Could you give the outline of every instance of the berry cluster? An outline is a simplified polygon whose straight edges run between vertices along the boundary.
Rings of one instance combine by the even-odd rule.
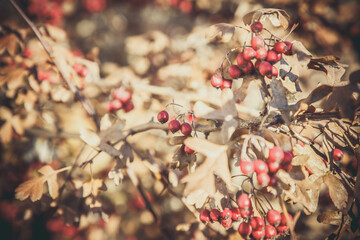
[[[262,22],[256,22],[251,25],[251,31],[253,35],[251,39],[251,46],[244,46],[243,51],[237,54],[236,60],[236,64],[233,64],[228,67],[228,73],[231,79],[225,79],[221,76],[214,74],[211,78],[211,83],[213,87],[222,89],[227,88],[231,88],[232,84],[232,80],[240,77],[247,74],[252,74],[255,70],[263,76],[270,78],[278,76],[278,69],[273,65],[282,59],[282,54],[291,55],[292,43],[287,41],[276,41],[270,37],[267,43],[260,34],[263,28]]]
[[[89,71],[87,67],[79,63],[76,63],[72,66],[73,68],[76,72],[76,73],[80,75],[81,77],[86,78],[87,74],[88,76]]]
[[[118,87],[113,93],[113,100],[109,101],[107,104],[108,111],[115,111],[123,108],[125,112],[127,112],[131,111],[134,107],[134,106],[131,100],[132,96],[132,92],[129,91],[122,87]]]
[[[179,9],[179,10],[185,14],[189,14],[193,9],[193,5],[191,1],[187,0],[167,0],[167,1],[169,5]]]
[[[207,209],[203,209],[200,213],[199,218],[203,223],[214,222],[220,222],[224,228],[231,228],[233,221],[241,221],[239,226],[238,231],[243,238],[248,239],[270,239],[274,238],[280,234],[284,235],[288,234],[288,229],[287,222],[286,218],[284,214],[272,209],[267,212],[265,218],[253,215],[253,210],[250,198],[247,193],[244,192],[239,195],[237,199],[237,203],[238,207],[228,208],[224,208],[222,212],[218,209],[211,209],[210,211]],[[288,214],[289,219],[292,220],[292,216]]]
[[[294,155],[290,152],[285,152],[279,147],[275,146],[269,150],[269,155],[266,161],[260,160],[262,159],[257,159],[253,161],[241,160],[239,165],[241,170],[243,174],[249,175],[255,172],[257,181],[260,186],[264,187],[269,186],[273,186],[277,183],[277,179],[275,175],[279,169],[283,169],[289,171],[292,167],[291,163]]]

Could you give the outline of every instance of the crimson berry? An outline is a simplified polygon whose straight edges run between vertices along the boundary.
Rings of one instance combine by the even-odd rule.
[[[225,89],[226,88],[231,88],[232,86],[232,81],[227,79],[224,79],[222,83],[221,90]]]
[[[232,218],[232,212],[229,208],[225,208],[221,214],[221,218],[223,219],[227,219]]]
[[[235,65],[230,65],[230,67],[228,69],[229,76],[232,78],[238,78],[241,74],[241,68],[240,70],[239,66]]]
[[[257,33],[261,32],[263,28],[263,26],[261,22],[257,22],[253,23],[250,27],[252,32]]]
[[[119,100],[123,103],[127,103],[131,98],[132,97],[132,93],[131,92],[126,90],[123,88],[119,88],[115,89],[115,90],[113,94],[113,97]]]
[[[281,221],[281,217],[280,213],[276,210],[272,209],[273,210],[269,210],[266,216],[266,218],[269,223],[270,224],[274,226],[278,226],[279,225]]]
[[[252,161],[247,161],[241,160],[240,163],[240,168],[242,172],[242,173],[246,174],[250,174],[254,172],[254,165]]]
[[[177,132],[180,128],[180,122],[178,120],[174,119],[175,120],[170,121],[168,126],[170,131],[173,133]]]
[[[240,218],[241,218],[241,216],[240,209],[238,208],[231,208],[232,216],[232,220],[236,221],[237,220]]]
[[[285,53],[287,50],[287,44],[284,42],[278,42],[276,43],[275,43],[273,48],[276,52],[281,53]]]
[[[126,103],[125,102],[124,110],[126,113],[129,112],[134,109],[134,104],[130,101]]]
[[[253,64],[250,60],[247,64],[242,70],[244,73],[245,74],[250,73],[253,69]]]
[[[293,157],[292,153],[287,151],[285,152],[284,153],[284,158],[281,163],[281,168],[287,171],[288,171],[292,168],[292,164],[291,164]]]
[[[258,159],[254,161],[254,171],[258,174],[263,173],[267,173],[268,171],[268,165],[262,160]]]
[[[265,230],[256,230],[252,232],[252,237],[255,239],[263,239],[265,235]]]
[[[79,74],[81,70],[83,67],[80,63],[76,63],[72,66],[73,68],[76,72],[77,73]]]
[[[212,74],[211,81],[211,85],[216,88],[220,88],[222,85],[224,80],[223,79],[221,76],[214,74],[213,76]]]
[[[271,162],[268,162],[268,168],[270,173],[276,173],[280,168],[280,163],[275,161]]]
[[[259,66],[261,62],[260,60],[256,60],[255,64],[254,65],[255,69],[257,69],[258,71],[259,67]]]
[[[184,152],[189,154],[193,154],[195,151],[187,146],[184,146]]]
[[[210,217],[209,213],[210,214],[208,210],[207,209],[203,209],[200,213],[199,218],[203,223],[206,223],[210,221]]]
[[[241,209],[245,209],[250,208],[251,204],[251,202],[248,194],[246,193],[242,193],[238,196],[237,201],[237,203],[240,209],[241,211]]]
[[[276,176],[270,176],[269,186],[274,186],[277,184],[277,180],[278,181]]]
[[[83,67],[80,71],[79,73],[84,79],[89,73],[89,71],[87,67]]]
[[[183,13],[187,14],[191,12],[193,8],[192,3],[189,1],[183,0],[185,1],[182,1],[180,2],[178,8],[179,6],[179,8]]]
[[[192,128],[190,124],[188,123],[183,123],[180,128],[182,134],[186,136],[189,136],[191,134]]]
[[[210,217],[212,221],[218,221],[220,217],[221,213],[218,209],[212,209],[210,212]]]
[[[333,157],[335,161],[337,161],[341,160],[342,156],[343,156],[343,152],[339,149],[335,148],[333,153]]]
[[[232,224],[232,219],[230,218],[228,219],[222,219],[221,221],[221,225],[225,228],[230,228]]]
[[[270,176],[267,173],[263,172],[264,173],[257,174],[257,180],[259,184],[260,185],[264,187],[269,185],[270,180]]]
[[[243,223],[240,223],[238,230],[239,234],[244,238],[247,239],[247,238],[252,232],[252,230],[250,224],[245,222],[241,222]]]
[[[289,228],[289,227],[285,225],[281,225],[276,227],[278,233],[282,235],[286,235]]]
[[[111,101],[111,109],[114,110],[118,110],[122,108],[123,106],[122,102],[120,100],[116,99],[115,99]]]
[[[277,231],[275,227],[271,225],[266,225],[265,228],[265,238],[270,239],[270,238],[274,238],[277,234]]]
[[[287,225],[287,222],[286,217],[284,213],[281,213],[281,220],[280,225]],[[288,213],[289,220],[291,220],[292,222],[293,218],[292,215]]]
[[[254,50],[257,50],[265,46],[263,38],[260,36],[256,36],[252,38],[251,41],[251,45]]]
[[[241,208],[240,211],[242,217],[245,218],[249,218],[251,215],[252,217],[253,211],[252,207],[248,207],[250,208]]]
[[[288,41],[284,41],[284,42],[287,46],[287,51],[283,54],[288,55],[292,55],[292,51],[291,51],[293,43],[292,45],[292,43]]]
[[[272,66],[272,76],[273,76],[277,77],[278,75],[278,69],[274,66]]]
[[[265,61],[264,61],[260,63],[259,67],[259,71],[262,76],[265,76],[272,73],[272,66],[269,62]]]
[[[275,146],[269,150],[269,153],[268,162],[276,161],[281,162],[284,158],[284,152],[280,147],[276,146]]]
[[[268,52],[266,60],[267,61],[271,63],[275,63],[279,60],[278,57],[278,53],[273,50],[272,50],[268,51]]]
[[[256,53],[254,49],[249,47],[245,48],[243,51],[243,55],[244,59],[248,61],[255,57]]]
[[[282,53],[277,53],[277,61],[280,61],[282,58]]]
[[[251,218],[249,222],[253,230],[262,230],[264,228],[265,224],[265,222],[263,218],[256,216],[255,216]]]
[[[167,122],[169,118],[169,116],[167,112],[168,111],[163,110],[159,112],[157,116],[157,120],[161,123],[163,124]]]
[[[246,61],[242,52],[240,52],[237,56],[236,60],[237,64],[241,69],[245,67],[247,65],[248,61],[247,60]]]
[[[265,60],[267,56],[267,49],[264,47],[262,47],[257,50],[256,51],[255,58],[259,60]]]

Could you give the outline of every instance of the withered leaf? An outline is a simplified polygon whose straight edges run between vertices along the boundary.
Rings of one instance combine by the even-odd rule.
[[[235,26],[231,24],[225,23],[221,23],[210,26],[207,30],[206,29],[205,37],[210,40],[215,40],[216,38],[220,38],[220,41],[223,42],[229,42],[232,38],[234,34],[235,28]]]
[[[0,55],[1,55],[6,51],[12,56],[14,56],[19,48],[23,48],[23,44],[20,38],[14,33],[9,33],[11,34],[4,35],[4,36],[0,38]]]
[[[340,59],[339,58],[335,56],[324,56],[326,57],[316,58],[311,58],[310,63],[309,61],[308,67],[312,69],[322,71],[326,73],[327,77],[327,82],[332,86],[336,86],[340,84],[341,86],[341,78],[345,72],[345,67],[346,69],[347,65],[339,63],[336,61]]]
[[[106,187],[103,181],[103,179],[91,179],[90,181],[83,184],[83,192],[82,196],[85,197],[89,196],[90,194],[95,197],[98,196],[99,191],[102,190],[106,190]]]
[[[293,149],[293,152],[294,156],[292,164],[295,165],[299,165],[304,166],[309,169],[309,170],[315,174],[320,175],[324,175],[328,170],[328,168],[319,155],[308,145],[305,145],[303,148],[300,144],[296,144]]]
[[[346,208],[348,199],[348,193],[345,187],[341,181],[338,178],[331,174],[328,174],[324,176],[324,182],[327,186],[329,190],[329,194],[331,199],[335,206],[336,207],[340,210]]]
[[[284,29],[287,29],[289,25],[289,20],[290,18],[286,11],[282,10],[283,9],[268,8],[264,8],[247,13],[243,18],[243,20],[246,25],[250,25],[256,21],[260,21],[261,19],[270,18],[270,20],[275,27],[277,27],[281,25]],[[272,18],[275,18],[279,21],[276,21]]]
[[[19,88],[22,84],[24,84],[23,80],[24,78],[28,73],[28,71],[22,68],[17,68],[5,67],[0,69],[0,87],[4,86],[6,83],[9,89],[15,89]]]
[[[338,211],[328,211],[321,213],[317,218],[317,219],[320,223],[336,225],[340,225],[342,221],[342,212]]]

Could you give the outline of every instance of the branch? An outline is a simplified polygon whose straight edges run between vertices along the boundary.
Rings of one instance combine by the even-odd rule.
[[[70,89],[75,95],[76,97],[81,103],[83,107],[87,112],[90,117],[92,118],[96,125],[99,130],[100,127],[97,115],[95,110],[90,102],[85,98],[81,95],[78,89],[72,82],[69,75],[68,75],[66,71],[61,65],[57,59],[54,55],[52,50],[51,48],[40,32],[34,24],[26,15],[19,6],[14,0],[9,0],[10,2],[17,11],[29,26],[39,40],[42,45],[49,56],[52,60],[55,65],[58,69],[60,74]]]

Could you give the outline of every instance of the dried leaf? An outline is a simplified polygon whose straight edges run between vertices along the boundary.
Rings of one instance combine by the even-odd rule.
[[[46,179],[50,196],[54,199],[58,197],[58,193],[59,187],[57,181],[57,174],[48,164],[37,171],[46,176],[47,176]]]
[[[103,179],[92,179],[92,180],[83,184],[83,192],[82,196],[85,197],[89,196],[90,194],[95,197],[98,196],[99,191],[102,190],[106,190],[106,187],[104,183],[103,184]]]
[[[317,218],[317,219],[320,223],[336,225],[340,225],[342,221],[342,212],[338,211],[328,211],[321,213]]]
[[[243,20],[246,25],[250,25],[255,22],[258,21],[268,18],[275,27],[277,27],[281,25],[284,29],[287,29],[289,25],[289,20],[290,18],[286,11],[285,11],[281,9],[265,8],[266,9],[261,9],[250,12],[246,14],[243,18]]]
[[[5,35],[0,38],[0,55],[2,55],[5,51],[5,50],[12,56],[14,56],[19,48],[23,48],[23,43],[22,43],[20,38],[15,34],[14,33],[10,33],[10,34]]]
[[[81,128],[80,131],[80,137],[84,142],[93,147],[98,147],[100,144],[101,140],[99,136],[97,134],[90,130],[85,128]]]
[[[221,42],[229,42],[232,38],[234,34],[235,28],[235,26],[231,24],[224,23],[221,23],[210,26],[206,31],[205,36],[205,37],[210,40],[213,40],[219,37]]]
[[[300,144],[296,144],[293,149],[293,152],[294,156],[292,164],[295,165],[299,165],[304,166],[314,173],[314,174],[323,175],[328,171],[328,168],[319,155],[308,145],[305,145],[303,148]]]
[[[327,186],[329,190],[329,194],[331,199],[336,207],[340,210],[346,208],[348,199],[348,193],[345,187],[341,181],[338,178],[331,174],[328,174],[324,176],[324,182]]]
[[[1,142],[3,143],[7,143],[11,141],[13,132],[11,123],[12,122],[8,121],[6,122],[1,126],[0,130],[0,134]]]

